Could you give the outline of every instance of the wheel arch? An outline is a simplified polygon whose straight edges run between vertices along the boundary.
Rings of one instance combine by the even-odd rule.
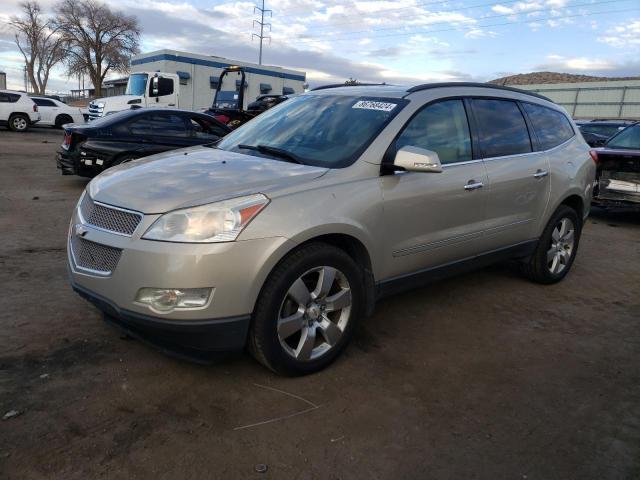
[[[256,302],[271,274],[279,264],[293,252],[310,244],[315,243],[324,243],[340,249],[347,253],[356,263],[362,267],[363,275],[363,282],[367,296],[366,315],[370,315],[373,311],[376,297],[376,286],[371,254],[364,241],[356,235],[342,231],[334,231],[331,233],[326,233],[326,227],[324,232],[320,233],[315,231],[304,232],[291,239],[292,243],[288,243],[289,248],[273,252],[278,257],[269,262],[265,272],[260,276],[262,280],[258,295],[255,300]]]
[[[72,116],[66,113],[60,113],[55,117],[54,122],[54,126],[61,128],[66,123],[73,123],[73,120],[74,121]],[[61,119],[62,119],[65,118],[69,120],[69,122],[62,122]]]

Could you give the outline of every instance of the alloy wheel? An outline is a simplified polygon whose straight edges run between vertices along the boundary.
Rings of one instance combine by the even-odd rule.
[[[573,253],[575,237],[575,226],[571,219],[564,217],[556,225],[551,236],[551,245],[547,252],[547,266],[550,272],[555,275],[560,274],[568,265]]]
[[[26,129],[28,125],[27,126],[27,121],[22,117],[15,117],[12,122],[15,129],[21,131]]]
[[[317,359],[333,348],[340,340],[350,319],[352,301],[350,285],[344,273],[334,267],[320,266],[307,271],[295,280],[288,290],[279,309],[277,328],[278,337],[281,345],[288,354],[299,361],[309,361]]]

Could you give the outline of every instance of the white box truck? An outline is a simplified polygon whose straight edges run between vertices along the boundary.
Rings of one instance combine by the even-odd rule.
[[[245,73],[245,88],[242,96],[244,109],[261,94],[279,94],[290,95],[304,91],[306,73],[273,66],[261,65],[222,58],[163,49],[158,51],[133,56],[131,63],[131,72],[125,94],[93,100],[89,105],[89,118],[93,119],[133,107],[172,107],[189,110],[199,110],[211,107],[219,78],[224,68],[232,66],[241,66]]]

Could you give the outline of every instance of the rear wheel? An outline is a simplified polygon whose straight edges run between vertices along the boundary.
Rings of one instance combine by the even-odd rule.
[[[581,221],[576,211],[565,205],[561,205],[550,219],[539,241],[535,252],[523,265],[523,273],[530,279],[538,283],[545,284],[555,283],[563,279],[568,273],[576,256],[581,232]]]
[[[24,114],[13,114],[9,119],[8,123],[10,130],[18,132],[23,132],[27,130],[29,126],[30,122],[29,117]]]
[[[361,268],[343,251],[330,245],[318,243],[307,245],[292,253],[279,264],[267,280],[258,300],[250,333],[249,348],[256,359],[277,373],[288,375],[299,375],[312,373],[320,370],[332,362],[345,348],[352,334],[355,324],[364,312],[364,291]]]

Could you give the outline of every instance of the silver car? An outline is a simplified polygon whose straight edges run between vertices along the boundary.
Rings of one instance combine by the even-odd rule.
[[[278,373],[294,375],[314,372],[331,363],[347,345],[357,322],[372,313],[376,300],[398,290],[416,287],[443,276],[504,259],[518,259],[527,278],[549,285],[564,278],[575,259],[584,218],[588,215],[596,169],[588,147],[564,109],[533,93],[483,83],[423,84],[410,88],[391,86],[362,86],[320,89],[292,98],[249,122],[214,145],[169,152],[107,170],[89,184],[74,211],[69,230],[68,257],[73,288],[104,311],[107,320],[171,352],[201,360],[213,352],[248,348],[259,361]]]

